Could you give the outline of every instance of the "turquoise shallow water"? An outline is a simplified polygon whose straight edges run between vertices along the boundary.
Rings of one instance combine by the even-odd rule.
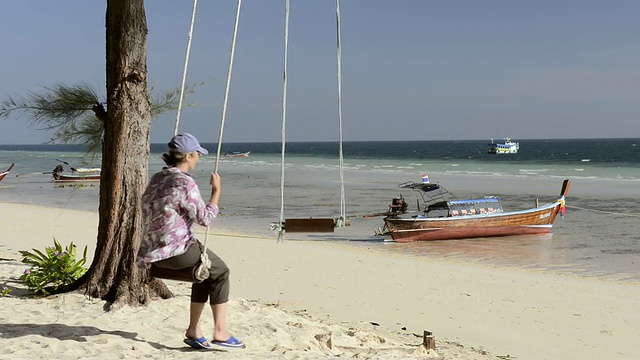
[[[555,162],[544,155],[538,160],[524,152],[532,149],[521,143],[521,151],[528,156],[495,158],[482,154],[484,142],[465,142],[462,148],[476,146],[477,157],[433,155],[403,157],[399,148],[406,150],[421,144],[375,143],[359,144],[368,149],[375,148],[379,155],[365,155],[364,150],[354,155],[345,150],[344,183],[347,215],[352,225],[330,234],[287,234],[284,241],[344,241],[347,245],[407,256],[431,256],[503,266],[559,272],[578,276],[601,277],[640,283],[640,169],[636,141],[625,140],[626,158],[621,160],[616,156],[606,159],[601,152],[619,153],[620,141],[609,140],[609,147],[603,151],[601,139],[587,144],[581,153],[563,157]],[[413,207],[418,194],[398,188],[397,184],[407,181],[419,181],[424,173],[428,173],[432,182],[438,182],[459,197],[498,195],[507,210],[531,207],[537,198],[541,203],[552,201],[558,196],[563,178],[570,178],[573,183],[567,199],[568,210],[564,219],[558,219],[551,235],[395,244],[374,235],[374,229],[382,225],[382,218],[363,216],[385,211],[393,198],[402,194]],[[250,234],[275,241],[276,236],[269,228],[270,223],[278,221],[280,214],[280,156],[277,144],[270,144],[268,151],[263,152],[254,144],[250,158],[221,159],[219,171],[223,179],[222,214],[212,231]],[[62,159],[76,166],[99,166],[99,159],[89,160],[78,149],[61,146],[26,146],[19,149],[0,146],[0,168],[6,168],[12,162],[18,163],[12,173],[0,183],[0,203],[40,204],[64,209],[98,210],[99,185],[56,187],[44,172],[51,171]],[[285,217],[338,217],[340,205],[340,183],[337,153],[329,142],[323,150],[306,143],[285,157]],[[214,157],[206,156],[194,174],[203,192],[207,192],[208,173],[213,170]],[[160,171],[162,146],[156,146],[150,162],[151,172]],[[248,150],[249,144],[232,144],[228,151]],[[574,141],[573,146],[584,145],[581,141]],[[555,150],[547,145],[549,152]],[[566,143],[558,142],[564,148]]]

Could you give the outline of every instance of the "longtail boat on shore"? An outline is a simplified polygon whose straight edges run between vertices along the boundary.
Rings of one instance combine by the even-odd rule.
[[[391,215],[384,217],[384,226],[376,231],[376,235],[389,236],[397,242],[440,240],[532,234],[542,234],[549,233],[559,213],[564,214],[565,208],[565,198],[570,186],[570,180],[566,179],[563,183],[560,197],[554,202],[538,206],[537,201],[535,207],[529,209],[514,211],[504,211],[497,197],[487,197],[475,199],[446,199],[448,192],[438,184],[409,182],[398,185],[398,187],[419,191],[425,203],[424,211],[413,214],[408,214],[398,210],[398,199],[394,199],[394,203],[389,207]]]
[[[77,172],[77,168],[73,170],[73,173],[69,174],[63,174],[64,170],[63,165],[59,165],[52,171],[53,179],[54,183],[65,183],[92,182],[96,182],[100,181],[100,169],[95,169],[92,171],[85,171]]]
[[[6,171],[0,172],[0,181],[2,181],[11,171],[14,168],[15,164],[16,163],[12,163]]]

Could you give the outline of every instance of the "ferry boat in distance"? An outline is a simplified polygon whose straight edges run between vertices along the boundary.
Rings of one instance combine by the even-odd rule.
[[[508,138],[504,138],[502,142],[496,142],[492,138],[490,144],[488,144],[488,154],[510,154],[517,153],[519,149],[519,142],[513,142],[510,138],[506,137]]]

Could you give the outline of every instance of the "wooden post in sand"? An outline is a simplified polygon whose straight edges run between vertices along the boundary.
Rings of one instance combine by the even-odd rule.
[[[422,345],[427,349],[431,349],[435,350],[436,346],[436,344],[435,339],[431,331],[424,330],[423,337],[423,343]]]

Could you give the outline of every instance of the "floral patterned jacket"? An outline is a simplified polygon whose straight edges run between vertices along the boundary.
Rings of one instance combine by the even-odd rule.
[[[219,213],[218,205],[204,203],[196,183],[191,175],[174,167],[169,167],[153,175],[142,197],[142,206],[143,236],[138,254],[138,261],[145,263],[151,263],[185,253],[189,246],[196,241],[191,229],[193,222],[203,226],[208,226]]]

